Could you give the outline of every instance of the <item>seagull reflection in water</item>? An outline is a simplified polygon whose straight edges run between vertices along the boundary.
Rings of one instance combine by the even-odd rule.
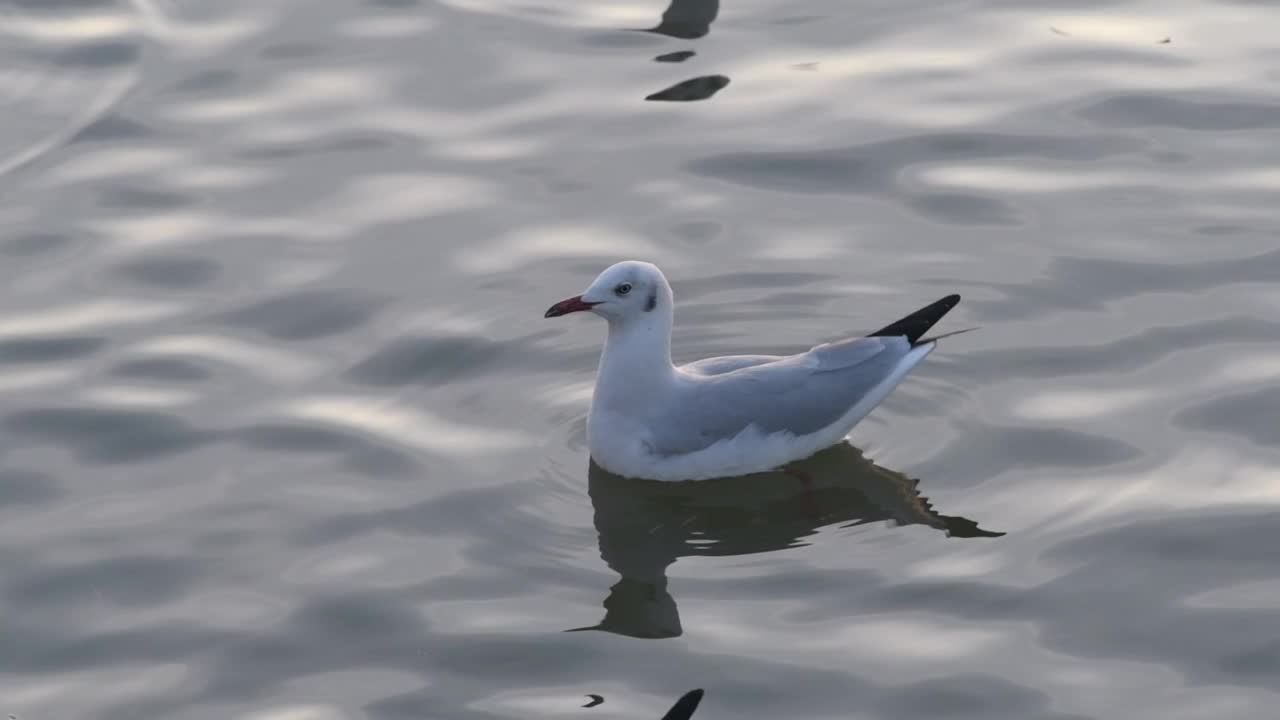
[[[651,28],[635,28],[634,31],[658,34],[677,39],[692,40],[706,36],[719,13],[719,0],[671,0],[657,25]],[[708,99],[728,85],[731,79],[721,74],[710,74],[688,79],[647,95],[645,101],[690,102]],[[697,54],[690,50],[662,54],[653,59],[659,62],[682,62]]]
[[[696,39],[707,35],[718,14],[719,8],[719,0],[671,0],[658,25],[652,28],[637,29],[637,31],[660,34],[679,39]]]
[[[954,538],[994,538],[1005,534],[980,528],[974,520],[941,514],[917,491],[918,480],[875,464],[846,441],[776,471],[745,476],[678,483],[631,479],[609,473],[592,462],[589,468],[589,489],[602,560],[621,577],[604,601],[605,617],[595,626],[575,628],[569,631],[597,630],[637,638],[673,638],[683,634],[677,603],[667,590],[667,568],[680,557],[701,556],[728,557],[774,551],[803,545],[805,538],[832,524],[850,527],[881,521],[932,527]],[[797,475],[808,479],[808,489],[797,482]]]

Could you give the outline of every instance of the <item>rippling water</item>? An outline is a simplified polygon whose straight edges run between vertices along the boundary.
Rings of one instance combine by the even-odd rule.
[[[1280,289],[1276,191],[1280,190],[1280,11],[1265,2],[762,0],[585,3],[550,0],[3,0],[0,4],[0,215],[0,713],[24,720],[656,718],[690,687],[707,689],[696,718],[1251,719],[1273,715],[1280,690]],[[587,318],[542,321],[542,310],[624,256],[659,262],[678,294],[677,360],[729,352],[783,352],[878,326],[953,290],[966,297],[946,323],[983,329],[948,341],[841,446],[810,460],[812,497],[784,476],[680,486],[623,481],[588,465],[584,421],[603,327]]]

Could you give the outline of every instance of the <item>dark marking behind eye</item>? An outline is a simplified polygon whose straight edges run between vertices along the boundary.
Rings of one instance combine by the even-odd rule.
[[[652,291],[648,297],[645,308],[645,312],[649,312],[655,309],[657,301],[656,291]]]

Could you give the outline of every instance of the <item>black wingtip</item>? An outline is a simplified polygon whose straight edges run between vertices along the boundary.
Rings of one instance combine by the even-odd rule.
[[[704,694],[704,690],[700,688],[690,691],[680,698],[661,720],[687,720],[691,717],[701,701]]]
[[[920,309],[877,331],[868,335],[868,337],[892,337],[905,336],[912,345],[917,344],[928,330],[960,302],[961,298],[960,294],[951,294],[925,307]]]

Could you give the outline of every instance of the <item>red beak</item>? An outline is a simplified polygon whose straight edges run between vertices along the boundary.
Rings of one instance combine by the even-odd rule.
[[[544,316],[546,318],[558,317],[574,312],[590,310],[596,303],[584,301],[580,295],[578,295],[561,301],[551,306],[546,312]]]

